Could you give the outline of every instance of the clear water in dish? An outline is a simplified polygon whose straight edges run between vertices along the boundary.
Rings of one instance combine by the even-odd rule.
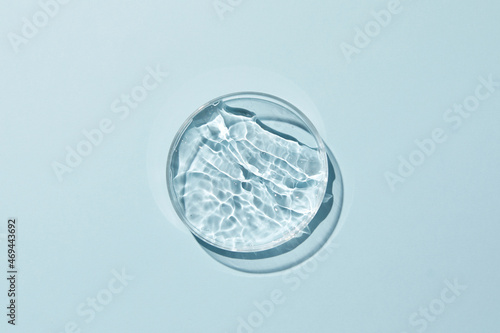
[[[260,120],[255,113],[246,109],[232,107],[221,101],[209,106],[202,110],[193,118],[180,137],[172,157],[171,176],[172,187],[186,221],[202,239],[225,249],[246,251],[268,247],[299,235],[304,226],[314,215],[322,199],[321,194],[324,190],[328,175],[324,161],[317,147],[300,142],[297,138],[274,129]],[[279,120],[275,119],[272,123],[278,124]]]

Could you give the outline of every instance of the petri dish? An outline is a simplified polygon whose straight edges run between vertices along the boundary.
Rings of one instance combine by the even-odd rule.
[[[253,92],[241,92],[218,97],[199,107],[184,123],[178,131],[170,148],[167,164],[167,185],[171,201],[177,214],[195,237],[216,248],[239,253],[267,251],[308,233],[307,226],[315,216],[323,202],[328,182],[329,172],[326,147],[314,126],[301,111],[286,101],[268,94]]]

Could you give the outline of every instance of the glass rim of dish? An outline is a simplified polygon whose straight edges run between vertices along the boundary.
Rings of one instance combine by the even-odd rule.
[[[246,252],[244,253],[265,251],[279,246],[302,234],[303,231],[309,224],[316,215],[324,199],[327,188],[329,174],[328,165],[328,158],[325,144],[316,128],[305,114],[288,101],[273,95],[265,93],[252,91],[244,91],[226,94],[213,99],[199,107],[185,120],[175,135],[170,147],[167,160],[166,171],[166,178],[169,197],[174,209],[181,220],[191,233],[203,241],[217,248],[232,252]],[[181,139],[192,122],[193,118],[208,107],[222,101],[223,102],[244,98],[251,99],[256,99],[273,103],[278,105],[297,116],[303,122],[306,127],[307,132],[311,134],[317,145],[317,151],[323,167],[325,171],[325,179],[318,194],[318,200],[313,208],[314,214],[300,222],[294,229],[287,233],[285,233],[278,239],[249,248],[238,248],[225,246],[208,238],[190,223],[186,216],[184,211],[180,205],[178,197],[173,187],[172,182],[173,177],[171,169],[172,159],[175,151],[178,146]]]

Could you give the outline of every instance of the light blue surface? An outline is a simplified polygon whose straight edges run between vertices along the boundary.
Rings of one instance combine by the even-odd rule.
[[[243,1],[220,18],[211,1],[116,1],[67,3],[15,53],[7,34],[21,34],[24,17],[31,18],[40,8],[37,1],[0,3],[0,71],[1,203],[0,258],[6,258],[5,232],[7,217],[19,218],[19,272],[18,326],[12,329],[2,313],[1,332],[65,332],[65,324],[75,322],[83,332],[237,332],[240,318],[256,332],[454,332],[497,332],[500,291],[499,251],[500,131],[500,87],[489,90],[481,80],[491,77],[500,83],[499,1],[403,0],[388,24],[348,61],[341,48],[343,42],[355,47],[356,27],[363,29],[375,19],[371,12],[389,8],[390,1],[325,1],[319,2]],[[303,90],[319,109],[326,143],[334,153],[345,176],[346,208],[334,242],[304,267],[282,274],[258,276],[234,272],[209,257],[192,238],[169,222],[156,203],[148,182],[147,152],[151,130],[163,107],[176,98],[177,89],[204,72],[232,66],[251,66],[286,77]],[[95,134],[91,153],[64,174],[60,183],[53,169],[54,161],[64,164],[68,147],[75,150],[85,137],[82,131]],[[468,118],[456,119],[453,104],[473,101],[477,93],[484,98]],[[400,156],[407,161],[412,156],[424,161],[405,177],[397,174]],[[93,317],[85,299],[113,295],[111,302]],[[147,94],[144,100],[129,107],[123,97],[134,92]],[[433,140],[430,156],[414,153],[423,139]],[[387,171],[405,181],[395,183],[393,192],[386,179]],[[428,319],[417,313],[430,306],[440,314]],[[7,304],[5,279],[0,285],[1,304]],[[123,270],[134,279],[120,278]],[[90,130],[99,128],[102,138]],[[454,284],[468,286],[463,291]],[[5,272],[6,259],[0,264]]]

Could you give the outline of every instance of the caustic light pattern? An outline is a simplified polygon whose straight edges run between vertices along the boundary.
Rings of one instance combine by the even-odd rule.
[[[313,217],[322,198],[321,191],[325,188],[328,175],[324,161],[317,148],[308,146],[291,136],[277,131],[260,121],[256,114],[248,110],[230,107],[222,101],[211,105],[196,115],[183,133],[173,154],[172,164],[175,165],[172,180],[173,189],[187,222],[201,235],[212,244],[219,244],[222,248],[238,250],[250,250],[283,242],[300,234],[303,228]]]

